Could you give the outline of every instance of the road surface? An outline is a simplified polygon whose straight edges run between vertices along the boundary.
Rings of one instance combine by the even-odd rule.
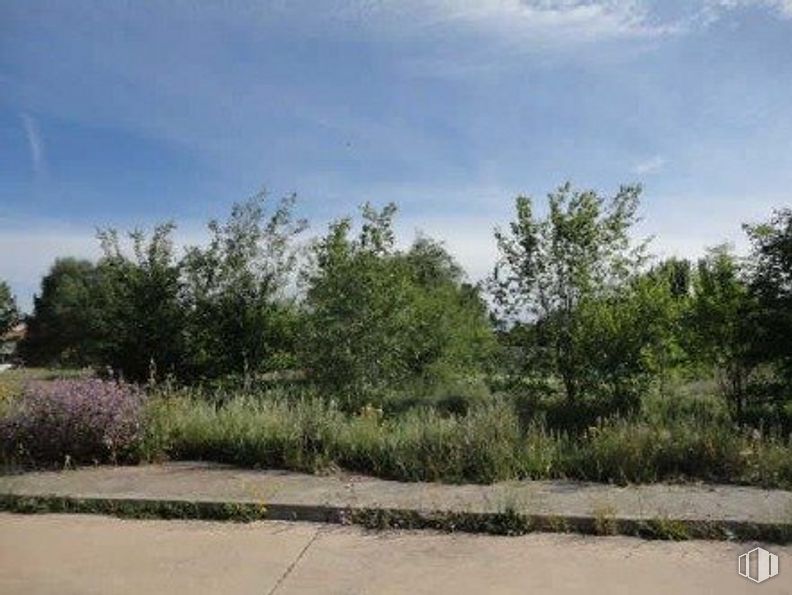
[[[632,595],[704,593],[792,594],[792,547],[766,547],[780,557],[780,575],[758,586],[737,575],[737,556],[752,545],[720,542],[655,542],[623,537],[589,537],[576,535],[536,534],[516,538],[427,532],[370,532],[359,528],[305,523],[268,522],[237,524],[190,521],[134,521],[95,516],[40,515],[34,516],[0,514],[0,593],[7,595],[26,594],[81,595],[150,594],[217,594],[372,593],[446,594],[533,593]]]

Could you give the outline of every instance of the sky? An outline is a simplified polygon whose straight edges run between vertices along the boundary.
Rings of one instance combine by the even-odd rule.
[[[180,245],[203,241],[205,221],[226,215],[231,204],[265,188],[273,199],[296,192],[299,214],[309,218],[315,235],[333,218],[353,213],[363,202],[398,202],[400,240],[407,243],[418,231],[443,240],[474,280],[485,277],[497,257],[491,230],[509,221],[518,193],[541,199],[564,181],[612,195],[622,183],[643,183],[643,220],[636,234],[653,236],[657,254],[693,257],[725,239],[745,250],[741,223],[767,219],[774,208],[792,205],[792,0],[294,0],[205,2],[177,0],[167,2],[3,0],[0,4],[0,279],[8,279],[23,308],[29,309],[42,275],[57,256],[97,256],[96,227],[131,229],[174,219]]]

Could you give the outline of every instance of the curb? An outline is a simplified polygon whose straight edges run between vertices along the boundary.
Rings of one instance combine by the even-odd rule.
[[[0,494],[0,511],[25,514],[65,513],[72,514],[100,514],[132,519],[201,520],[248,522],[267,520],[316,522],[363,526],[370,529],[431,529],[449,532],[460,532],[515,536],[534,532],[577,533],[589,535],[620,535],[677,541],[691,539],[749,541],[783,544],[792,543],[792,523],[773,524],[731,520],[702,520],[659,518],[646,519],[620,518],[614,515],[584,516],[528,514],[508,509],[502,512],[463,512],[431,510],[345,507],[329,505],[311,505],[246,502],[205,501],[8,494]]]

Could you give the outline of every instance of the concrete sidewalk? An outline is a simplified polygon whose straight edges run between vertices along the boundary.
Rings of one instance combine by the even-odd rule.
[[[124,595],[140,594],[195,595],[382,594],[438,595],[551,593],[555,595],[595,595],[738,594],[790,595],[792,546],[768,546],[780,558],[780,574],[759,586],[737,574],[737,558],[751,546],[739,543],[704,541],[670,542],[640,540],[628,537],[598,537],[536,533],[518,537],[402,531],[374,532],[336,525],[269,521],[244,524],[195,521],[135,521],[83,515],[0,515],[0,593],[7,595]]]
[[[504,482],[492,485],[450,485],[430,483],[403,483],[344,473],[320,476],[281,471],[240,469],[211,463],[181,462],[133,467],[98,467],[62,472],[41,472],[0,476],[0,507],[10,510],[114,512],[113,503],[124,502],[121,512],[132,510],[136,503],[148,506],[139,516],[217,517],[211,505],[248,506],[245,520],[252,518],[341,522],[348,521],[377,526],[416,527],[498,532],[525,532],[530,529],[600,533],[645,534],[656,537],[703,537],[792,541],[792,492],[735,486],[698,484],[673,485],[659,484],[627,487],[568,481],[534,481]],[[165,515],[157,514],[155,503],[169,504]],[[192,505],[177,510],[179,503]],[[47,500],[59,503],[48,507]]]

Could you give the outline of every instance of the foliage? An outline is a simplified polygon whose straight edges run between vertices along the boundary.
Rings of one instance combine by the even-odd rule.
[[[586,395],[607,393],[617,406],[634,401],[651,374],[661,363],[662,355],[653,352],[667,347],[673,316],[671,286],[666,278],[639,278],[640,267],[645,260],[645,245],[631,242],[629,233],[637,218],[640,187],[623,186],[609,201],[592,191],[575,191],[568,183],[548,196],[549,214],[544,218],[537,218],[530,198],[519,197],[516,202],[516,218],[510,225],[508,233],[497,229],[495,235],[501,256],[491,280],[494,298],[505,324],[517,321],[522,330],[513,336],[524,362],[522,373],[541,382],[545,390],[553,387],[552,378],[560,379],[569,402],[575,402]]]
[[[760,354],[761,358],[775,364],[786,382],[787,397],[792,401],[792,318],[792,209],[784,209],[775,212],[768,223],[745,227],[753,246],[750,288],[758,303],[758,329],[761,333]]]
[[[188,362],[185,373],[191,377],[216,378],[231,374],[246,374],[292,366],[299,315],[292,299],[287,296],[287,288],[296,264],[296,254],[291,240],[306,228],[304,220],[295,221],[292,214],[294,197],[283,200],[268,220],[265,215],[263,194],[246,202],[234,205],[229,219],[223,224],[213,221],[208,224],[212,238],[208,247],[191,247],[182,262],[184,277],[183,293],[186,312],[186,345]]]
[[[730,397],[738,416],[742,413],[747,387],[757,362],[753,354],[755,326],[755,303],[743,278],[740,265],[727,246],[723,245],[710,250],[707,256],[699,261],[694,281],[694,293],[687,318],[689,350],[695,359],[712,367],[719,376],[725,393]]]
[[[573,344],[585,360],[578,364],[578,384],[590,395],[604,397],[612,410],[629,411],[639,406],[641,397],[650,387],[653,380],[670,368],[673,357],[678,348],[675,341],[675,324],[679,315],[678,305],[665,278],[656,279],[647,276],[638,278],[611,298],[581,301],[576,314],[579,323],[573,327]]]
[[[97,263],[60,258],[43,280],[23,350],[30,362],[86,366],[148,386],[155,396],[140,410],[132,446],[107,445],[66,413],[48,417],[41,410],[96,410],[59,380],[53,385],[69,397],[50,397],[44,388],[26,389],[13,370],[0,386],[0,417],[6,437],[4,457],[19,456],[34,460],[188,457],[307,470],[338,467],[406,480],[481,481],[526,477],[561,477],[624,482],[691,478],[785,486],[792,484],[789,433],[792,429],[792,254],[792,210],[777,211],[766,224],[745,227],[754,248],[750,258],[739,259],[723,246],[712,249],[695,266],[683,259],[650,260],[644,243],[632,241],[641,188],[624,186],[611,199],[566,185],[549,195],[547,214],[537,217],[530,198],[517,198],[515,221],[495,234],[501,257],[490,281],[493,312],[440,242],[419,236],[408,248],[397,248],[393,222],[397,207],[363,207],[359,226],[351,217],[334,222],[302,260],[297,240],[306,223],[293,217],[293,196],[268,213],[263,195],[234,206],[226,222],[210,222],[208,243],[175,254],[172,224],[130,234],[131,248],[113,229],[99,233],[104,255]],[[73,425],[38,442],[33,438],[50,423]],[[12,303],[7,286],[0,284],[0,302]]]
[[[145,418],[147,429],[144,452],[148,458],[202,459],[255,467],[263,466],[313,472],[336,468],[407,481],[483,482],[524,478],[566,478],[611,482],[650,482],[687,479],[753,484],[776,487],[792,487],[792,445],[788,441],[735,430],[725,404],[716,396],[700,397],[681,392],[655,395],[648,406],[628,417],[603,419],[581,434],[574,436],[549,429],[538,415],[526,424],[507,401],[496,399],[473,406],[465,415],[445,414],[430,407],[418,407],[392,415],[373,407],[364,407],[354,414],[345,413],[335,403],[316,398],[252,398],[241,393],[219,407],[183,394],[162,395],[149,401]]]
[[[291,212],[293,199],[283,200],[271,217],[266,219],[262,194],[234,207],[226,223],[210,222],[211,239],[207,247],[190,247],[183,258],[176,257],[173,241],[174,224],[158,225],[149,236],[139,230],[130,233],[131,251],[116,230],[110,229],[99,232],[103,256],[95,266],[85,261],[58,259],[42,283],[42,295],[36,298],[29,339],[23,347],[29,362],[75,366],[92,365],[133,381],[173,376],[187,383],[292,366],[299,312],[287,294],[289,278],[297,259],[290,240],[306,226],[303,221],[294,221]]]
[[[7,331],[18,321],[19,314],[15,299],[7,282],[0,280],[0,336]]]
[[[98,314],[95,298],[98,281],[98,269],[90,261],[71,258],[58,258],[41,281],[41,294],[34,298],[34,310],[28,321],[27,336],[20,346],[21,355],[28,365],[55,365],[71,367],[85,366],[95,361],[97,348],[96,339],[96,325]]]
[[[307,332],[302,358],[314,381],[325,391],[342,398],[347,406],[354,408],[373,398],[378,400],[385,389],[403,387],[406,382],[421,379],[430,385],[437,380],[460,374],[475,374],[491,351],[493,343],[484,305],[475,288],[463,283],[461,271],[441,245],[428,239],[418,239],[407,252],[396,251],[392,222],[396,206],[388,205],[381,212],[367,205],[362,208],[363,226],[358,238],[350,239],[352,220],[344,219],[331,224],[328,234],[313,247],[314,267],[307,273]]]
[[[0,444],[2,448],[2,457],[5,461],[47,463],[81,463],[125,461],[135,458],[141,433],[140,419],[143,403],[143,395],[139,390],[129,385],[96,379],[76,380],[33,381],[26,385],[21,396],[13,402],[0,422]]]
[[[103,256],[98,265],[99,279],[96,294],[97,304],[98,362],[130,380],[144,381],[154,373],[166,374],[175,372],[182,365],[184,350],[183,341],[184,311],[180,304],[181,268],[175,257],[172,236],[175,226],[169,223],[157,226],[148,238],[144,232],[137,230],[129,234],[132,244],[131,256],[124,251],[117,232],[111,229],[99,232]]]

